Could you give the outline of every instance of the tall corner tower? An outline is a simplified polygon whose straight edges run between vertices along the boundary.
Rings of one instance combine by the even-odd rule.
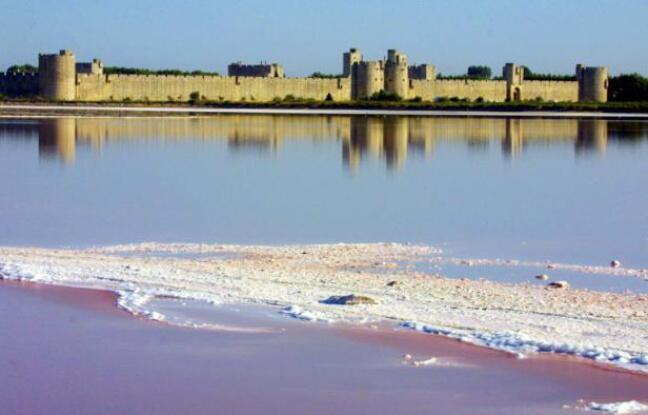
[[[76,97],[76,68],[75,55],[70,51],[66,50],[62,50],[57,54],[39,54],[39,95],[44,98],[51,100],[62,101],[73,101]]]
[[[385,91],[396,94],[404,99],[408,98],[409,92],[409,77],[407,56],[394,49],[389,49],[387,60],[385,64]]]
[[[580,102],[588,101],[593,102],[607,102],[608,96],[608,89],[609,85],[608,76],[608,69],[605,67],[588,67],[578,64],[576,67],[576,78],[578,83],[579,97]]]

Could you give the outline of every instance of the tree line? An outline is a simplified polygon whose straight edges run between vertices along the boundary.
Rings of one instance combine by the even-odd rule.
[[[211,72],[199,70],[187,71],[176,69],[163,69],[157,70],[142,68],[110,66],[104,68],[104,73],[107,74],[141,75],[160,75],[183,76],[218,76],[219,72]]]

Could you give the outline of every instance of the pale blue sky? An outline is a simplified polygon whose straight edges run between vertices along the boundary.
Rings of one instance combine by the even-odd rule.
[[[535,1],[513,0],[384,1],[378,0],[347,1],[337,0],[240,0],[236,1],[182,0],[0,0],[0,68],[4,69],[12,63],[36,62],[37,52],[51,52],[63,48],[72,49],[80,61],[100,57],[108,65],[226,71],[226,65],[232,61],[257,62],[263,60],[283,63],[289,76],[298,76],[318,71],[340,73],[342,52],[352,46],[361,48],[367,60],[381,58],[388,48],[397,48],[408,54],[411,62],[436,64],[441,73],[463,73],[469,64],[488,64],[497,74],[508,60],[524,64],[539,72],[572,73],[576,62],[608,66],[613,73],[634,72],[648,73],[648,0],[557,0]]]

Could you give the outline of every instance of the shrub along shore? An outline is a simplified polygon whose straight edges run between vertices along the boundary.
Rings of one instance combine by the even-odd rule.
[[[283,98],[267,102],[249,101],[236,102],[226,101],[213,101],[201,99],[195,99],[188,102],[170,101],[140,101],[130,100],[95,102],[77,101],[53,102],[33,97],[29,98],[14,98],[0,97],[0,103],[9,104],[53,104],[67,106],[89,105],[94,106],[136,106],[182,108],[193,107],[216,108],[282,108],[325,109],[368,109],[391,110],[486,111],[514,111],[589,112],[615,112],[648,113],[648,101],[626,102],[548,102],[535,100],[531,101],[507,102],[470,101],[453,98],[437,100],[433,102],[416,99],[405,100],[374,99],[339,102],[327,100],[321,101],[288,96]]]

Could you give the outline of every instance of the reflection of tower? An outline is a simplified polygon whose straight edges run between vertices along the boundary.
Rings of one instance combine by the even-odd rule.
[[[44,158],[57,157],[65,163],[73,162],[75,155],[76,120],[72,118],[64,118],[60,119],[51,119],[41,120],[39,124],[39,157]]]
[[[384,119],[381,117],[370,117],[365,119],[365,134],[366,139],[365,144],[368,154],[372,157],[378,159],[382,156],[384,148]]]
[[[602,154],[606,152],[608,139],[608,124],[607,120],[578,120],[578,132],[575,144],[576,154],[590,151],[598,152]]]
[[[364,118],[356,117],[352,117],[349,128],[350,130],[349,135],[342,140],[343,146],[342,150],[343,154],[343,164],[351,170],[355,172],[358,168],[360,162],[362,149],[362,144],[365,139],[364,125],[365,126]]]
[[[350,121],[350,130],[349,139],[343,141],[343,158],[344,164],[355,171],[361,160],[367,153],[374,158],[380,158],[383,150],[383,143],[384,131],[383,119],[379,117],[353,117]]]
[[[409,130],[409,142],[410,150],[417,152],[422,152],[428,159],[433,153],[436,142],[435,135],[435,131],[432,127],[434,123],[435,119],[430,119],[415,117],[408,118]]]
[[[502,142],[502,153],[506,156],[511,156],[517,154],[522,151],[523,145],[523,125],[521,119],[511,118],[506,118],[506,127],[505,136]]]
[[[407,157],[408,141],[408,133],[409,131],[407,118],[403,117],[388,117],[385,119],[384,138],[384,147],[385,157],[388,168],[397,168],[404,164]]]

